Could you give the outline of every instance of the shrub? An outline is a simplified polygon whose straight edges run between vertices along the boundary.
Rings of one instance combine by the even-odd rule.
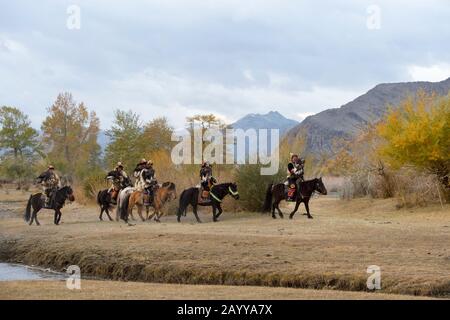
[[[278,183],[284,181],[286,175],[285,175],[283,170],[278,170],[278,174],[271,176],[265,175],[261,175],[260,172],[261,165],[257,164],[253,165],[243,165],[238,167],[235,174],[240,196],[239,205],[242,209],[250,211],[261,211],[264,202],[267,189],[270,183]]]

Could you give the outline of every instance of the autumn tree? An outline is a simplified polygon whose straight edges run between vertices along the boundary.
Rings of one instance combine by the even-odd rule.
[[[0,108],[0,148],[3,152],[2,167],[2,174],[17,181],[19,189],[23,179],[33,175],[33,164],[40,149],[38,136],[38,132],[31,127],[31,123],[26,115],[18,109],[13,107],[4,106]]]
[[[73,99],[72,94],[66,92],[58,95],[56,100],[48,110],[49,115],[47,116],[42,125],[43,137],[48,150],[47,156],[47,160],[55,165],[59,171],[72,177],[77,177],[81,178],[97,167],[100,151],[100,147],[97,142],[97,138],[99,130],[99,120],[94,111],[89,112],[83,102],[77,104]]]
[[[204,139],[204,134],[206,130],[210,129],[225,130],[226,126],[224,122],[215,115],[213,114],[198,114],[191,117],[186,117],[186,124],[188,132],[189,132],[193,138],[194,136],[193,134],[194,130],[201,130],[201,138],[202,150],[205,150],[205,147],[210,141]],[[223,156],[226,157],[227,150],[223,150]],[[194,144],[194,139],[192,139],[192,144]],[[203,154],[202,159],[203,161]]]
[[[143,143],[142,138],[143,128],[139,115],[130,110],[129,111],[115,110],[115,118],[111,129],[106,131],[106,135],[109,137],[110,141],[105,151],[106,161],[111,168],[119,161],[123,163],[125,167],[125,170],[133,169],[136,162],[144,156],[142,148]]]
[[[171,139],[172,137],[173,129],[168,123],[167,118],[163,117],[159,117],[161,118],[156,118],[149,122],[144,126],[141,140],[143,145],[142,148],[144,153],[147,154],[161,150],[168,152],[170,152],[174,143]]]
[[[415,97],[411,96],[401,102],[398,108],[392,109],[384,120],[378,125],[377,130],[384,142],[380,148],[380,154],[385,157],[393,167],[412,166],[418,169],[427,171],[439,177],[441,181],[448,181],[448,177],[450,169],[450,96],[437,98],[435,94],[427,94],[424,92],[419,92]]]

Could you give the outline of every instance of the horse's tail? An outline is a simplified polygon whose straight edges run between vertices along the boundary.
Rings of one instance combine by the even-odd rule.
[[[121,201],[120,214],[120,218],[125,221],[128,221],[128,211],[129,201],[131,194],[126,194],[122,200],[124,201],[122,203]]]
[[[97,198],[97,202],[100,206],[102,205],[102,201],[100,200],[102,200],[102,196],[103,192],[101,189],[98,193]]]
[[[30,222],[29,221],[31,217],[31,212],[32,200],[31,202],[33,195],[30,195],[30,197],[27,204],[25,211],[24,218],[26,222]]]
[[[183,202],[186,191],[187,190],[183,190],[181,194],[180,193],[179,201],[179,205],[177,215],[178,216],[180,217],[183,213],[184,215],[184,211],[186,211],[187,207]]]
[[[272,189],[273,183],[269,184],[267,189],[264,204],[262,210],[264,212],[269,212],[271,208],[272,202]]]

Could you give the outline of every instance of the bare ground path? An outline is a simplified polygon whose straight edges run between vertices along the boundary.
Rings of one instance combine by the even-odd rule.
[[[99,222],[97,208],[73,204],[63,208],[62,226],[53,226],[51,211],[40,213],[41,227],[28,227],[21,218],[25,202],[17,202],[18,197],[25,201],[27,195],[9,195],[7,200],[0,197],[0,259],[61,269],[71,264],[79,265],[83,273],[118,280],[194,284],[275,286],[315,289],[365,290],[368,265],[380,266],[382,273],[382,292],[421,295],[450,296],[450,207],[431,206],[424,208],[396,210],[393,200],[380,200],[362,199],[349,202],[325,197],[311,200],[311,209],[315,219],[310,220],[298,214],[294,219],[274,220],[267,215],[225,212],[220,223],[212,223],[210,213],[202,216],[204,224],[195,224],[191,212],[179,225],[173,216],[163,217],[160,224],[153,222],[138,222],[131,227],[115,222]]]

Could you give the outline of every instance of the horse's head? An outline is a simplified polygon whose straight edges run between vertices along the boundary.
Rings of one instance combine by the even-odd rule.
[[[318,192],[323,195],[327,195],[327,190],[322,180],[322,177],[315,179],[314,190]]]
[[[172,182],[170,182],[167,187],[168,192],[169,196],[169,201],[174,200],[177,198],[176,193],[176,185]]]
[[[66,186],[62,189],[64,189],[64,193],[67,199],[68,198],[71,202],[75,201],[75,198],[73,192],[73,188],[72,190],[71,186]]]
[[[228,188],[228,191],[233,198],[237,200],[239,199],[239,195],[237,185],[236,183],[231,183]]]

